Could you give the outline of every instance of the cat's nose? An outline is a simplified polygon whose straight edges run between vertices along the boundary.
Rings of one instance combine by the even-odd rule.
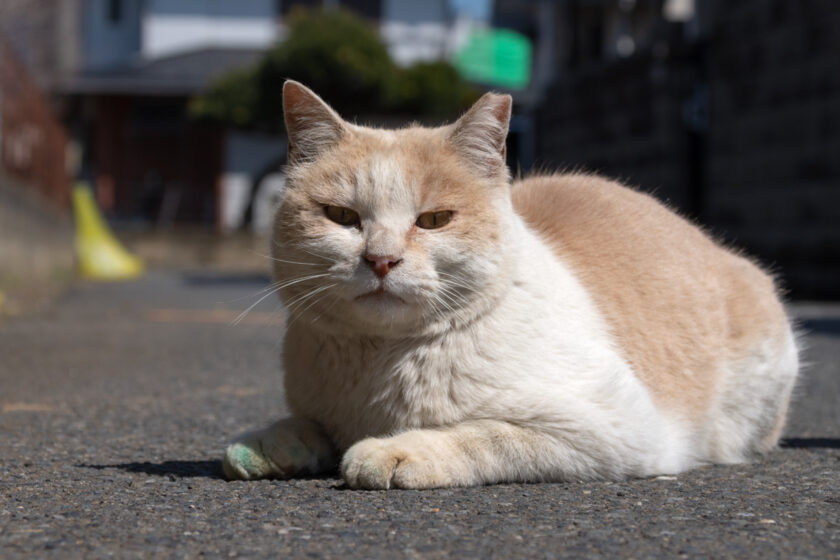
[[[403,260],[400,258],[388,255],[380,255],[366,254],[364,258],[372,268],[377,277],[382,278],[388,274],[390,270],[399,264]]]

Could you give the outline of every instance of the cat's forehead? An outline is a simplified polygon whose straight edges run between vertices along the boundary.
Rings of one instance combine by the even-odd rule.
[[[432,129],[415,127],[399,130],[379,130],[353,126],[352,131],[327,155],[319,161],[311,171],[319,177],[317,188],[327,195],[338,197],[336,203],[362,205],[369,208],[381,207],[404,208],[439,203],[466,196],[474,200],[484,189],[477,185],[473,173],[457,157],[446,140],[446,129]]]

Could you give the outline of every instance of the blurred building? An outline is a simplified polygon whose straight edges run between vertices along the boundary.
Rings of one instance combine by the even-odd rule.
[[[282,177],[273,174],[286,151],[282,139],[236,134],[187,120],[185,108],[189,97],[204,90],[217,74],[252,63],[274,41],[283,39],[285,17],[297,6],[348,7],[377,23],[393,58],[400,64],[448,58],[478,85],[512,92],[516,103],[508,150],[512,169],[583,169],[607,174],[652,191],[689,216],[707,225],[717,237],[744,247],[782,274],[795,296],[840,298],[840,33],[840,3],[823,0],[739,0],[487,0],[61,0],[1,0],[0,33],[39,86],[52,95],[79,156],[81,173],[95,184],[99,200],[113,218],[142,223],[198,223],[237,228],[247,215],[264,224],[266,214],[253,206],[257,200],[269,201],[282,186]],[[15,154],[36,137],[15,124]],[[0,130],[8,138],[11,119]]]
[[[840,33],[840,3],[812,0],[793,2],[774,0],[569,0],[558,4],[554,80],[534,106],[536,167],[547,169],[581,169],[608,174],[650,191],[704,225],[718,238],[746,249],[779,274],[794,297],[840,298]]]
[[[108,213],[124,221],[160,223],[183,222],[214,223],[218,213],[217,181],[223,170],[224,135],[219,129],[196,124],[187,119],[186,108],[189,97],[204,90],[216,75],[252,63],[278,36],[277,4],[271,0],[247,0],[239,2],[176,0],[64,0],[56,10],[53,2],[15,0],[3,6],[2,29],[23,55],[45,89],[52,93],[82,162],[78,173],[94,184],[99,202]]]
[[[254,181],[264,179],[286,154],[283,139],[233,133],[188,120],[186,109],[190,97],[204,91],[217,75],[254,63],[268,47],[283,36],[285,17],[297,7],[344,7],[377,22],[392,56],[400,64],[445,58],[452,42],[452,13],[447,0],[418,3],[407,0],[101,0],[4,0],[0,8],[0,29],[44,90],[52,94],[81,160],[79,174],[94,184],[99,203],[111,217],[128,223],[215,223],[227,229],[239,227],[253,198]],[[275,190],[283,182],[268,180]]]
[[[72,269],[72,229],[67,213],[70,177],[66,170],[67,137],[63,127],[54,116],[48,100],[42,93],[33,75],[0,32],[0,290],[12,295],[12,303],[4,306],[0,300],[1,312],[14,308],[15,295],[35,296],[57,278],[66,277]],[[33,278],[44,280],[33,283]]]

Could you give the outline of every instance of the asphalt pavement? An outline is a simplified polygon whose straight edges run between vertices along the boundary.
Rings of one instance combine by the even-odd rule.
[[[287,481],[227,482],[222,477],[220,458],[227,441],[245,429],[258,427],[285,413],[279,364],[282,314],[274,297],[268,297],[237,323],[238,315],[263,295],[267,276],[196,272],[152,272],[139,281],[117,284],[80,284],[53,305],[33,315],[0,320],[0,558],[200,557],[389,558],[642,558],[663,557],[840,558],[840,306],[823,304],[800,305],[793,308],[803,319],[806,368],[798,387],[783,447],[754,464],[705,467],[675,476],[614,483],[508,484],[476,488],[423,491],[351,491],[335,476]]]

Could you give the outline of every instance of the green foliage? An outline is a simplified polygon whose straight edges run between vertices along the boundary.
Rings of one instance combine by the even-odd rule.
[[[191,99],[189,106],[189,114],[196,118],[224,122],[237,127],[246,127],[252,124],[256,117],[255,112],[258,96],[255,69],[247,68],[229,72],[220,77],[213,85],[211,90],[208,94]]]
[[[476,101],[479,95],[478,91],[466,84],[457,73],[453,66],[445,62],[430,62],[428,63],[418,63],[400,72],[400,76],[393,87],[397,88],[394,104],[400,112],[444,119],[451,118]]]
[[[289,15],[287,38],[270,49],[254,68],[232,72],[221,77],[206,94],[192,100],[190,110],[193,117],[218,121],[234,126],[278,130],[282,125],[281,86],[286,79],[295,79],[314,90],[345,116],[380,114],[400,114],[414,117],[451,118],[477,98],[476,92],[464,83],[452,66],[444,62],[422,63],[403,70],[396,66],[375,29],[361,18],[343,10],[320,11],[298,10]]]

